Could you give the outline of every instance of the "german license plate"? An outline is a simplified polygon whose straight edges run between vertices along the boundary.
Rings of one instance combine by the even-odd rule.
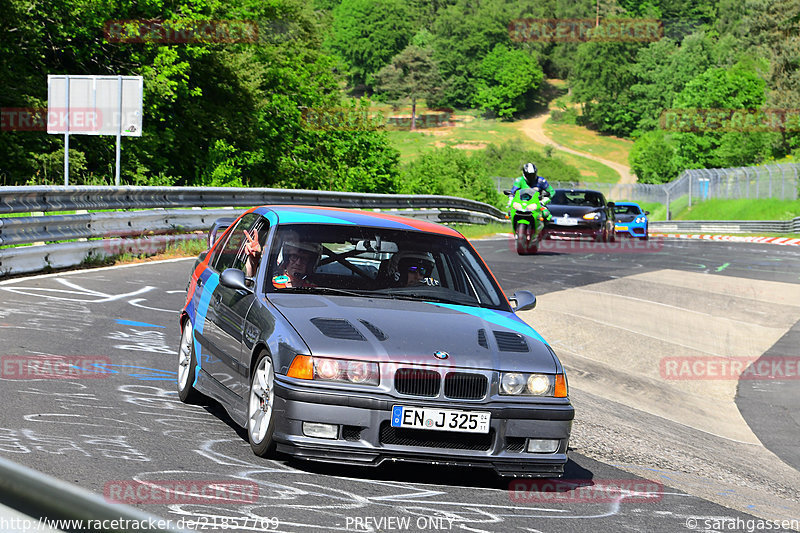
[[[394,405],[392,412],[392,427],[475,433],[489,433],[490,412],[454,410],[401,406]]]
[[[555,218],[554,220],[557,225],[568,226],[576,226],[578,223],[577,219],[573,218]]]

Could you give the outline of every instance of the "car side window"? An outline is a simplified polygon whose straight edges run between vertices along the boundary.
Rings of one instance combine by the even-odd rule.
[[[234,228],[230,231],[227,237],[227,241],[222,246],[213,266],[219,273],[228,268],[238,268],[242,269],[244,264],[243,249],[247,241],[244,234],[244,230],[248,230],[260,216],[254,213],[249,213],[241,218]]]

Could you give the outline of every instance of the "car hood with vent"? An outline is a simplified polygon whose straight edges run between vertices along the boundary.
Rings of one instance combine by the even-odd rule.
[[[465,368],[552,373],[560,370],[553,352],[537,332],[512,313],[468,306],[393,299],[303,294],[271,294],[270,300],[302,337],[313,355],[398,363]],[[447,359],[441,359],[434,356],[434,352],[447,352]]]
[[[640,214],[618,214],[615,216],[616,222],[630,222],[634,221],[637,217],[644,216]]]

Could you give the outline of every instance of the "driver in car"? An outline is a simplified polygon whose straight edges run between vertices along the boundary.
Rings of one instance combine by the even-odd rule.
[[[321,253],[321,247],[319,243],[301,241],[298,237],[290,235],[284,241],[275,276],[271,279],[275,288],[312,287],[316,286],[308,280],[308,276],[313,272],[319,260]]]

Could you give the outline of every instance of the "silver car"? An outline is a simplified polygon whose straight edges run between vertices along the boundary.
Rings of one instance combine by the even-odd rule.
[[[219,400],[235,422],[246,428],[253,451],[262,457],[281,451],[301,458],[369,465],[398,460],[489,467],[502,475],[555,477],[563,474],[574,411],[569,399],[564,368],[547,342],[514,312],[535,307],[535,297],[528,291],[517,292],[509,301],[477,252],[460,233],[441,225],[386,214],[316,207],[262,206],[215,227],[212,247],[199,256],[191,276],[186,304],[179,319],[182,331],[178,367],[178,388],[181,399],[190,402],[200,394]]]

